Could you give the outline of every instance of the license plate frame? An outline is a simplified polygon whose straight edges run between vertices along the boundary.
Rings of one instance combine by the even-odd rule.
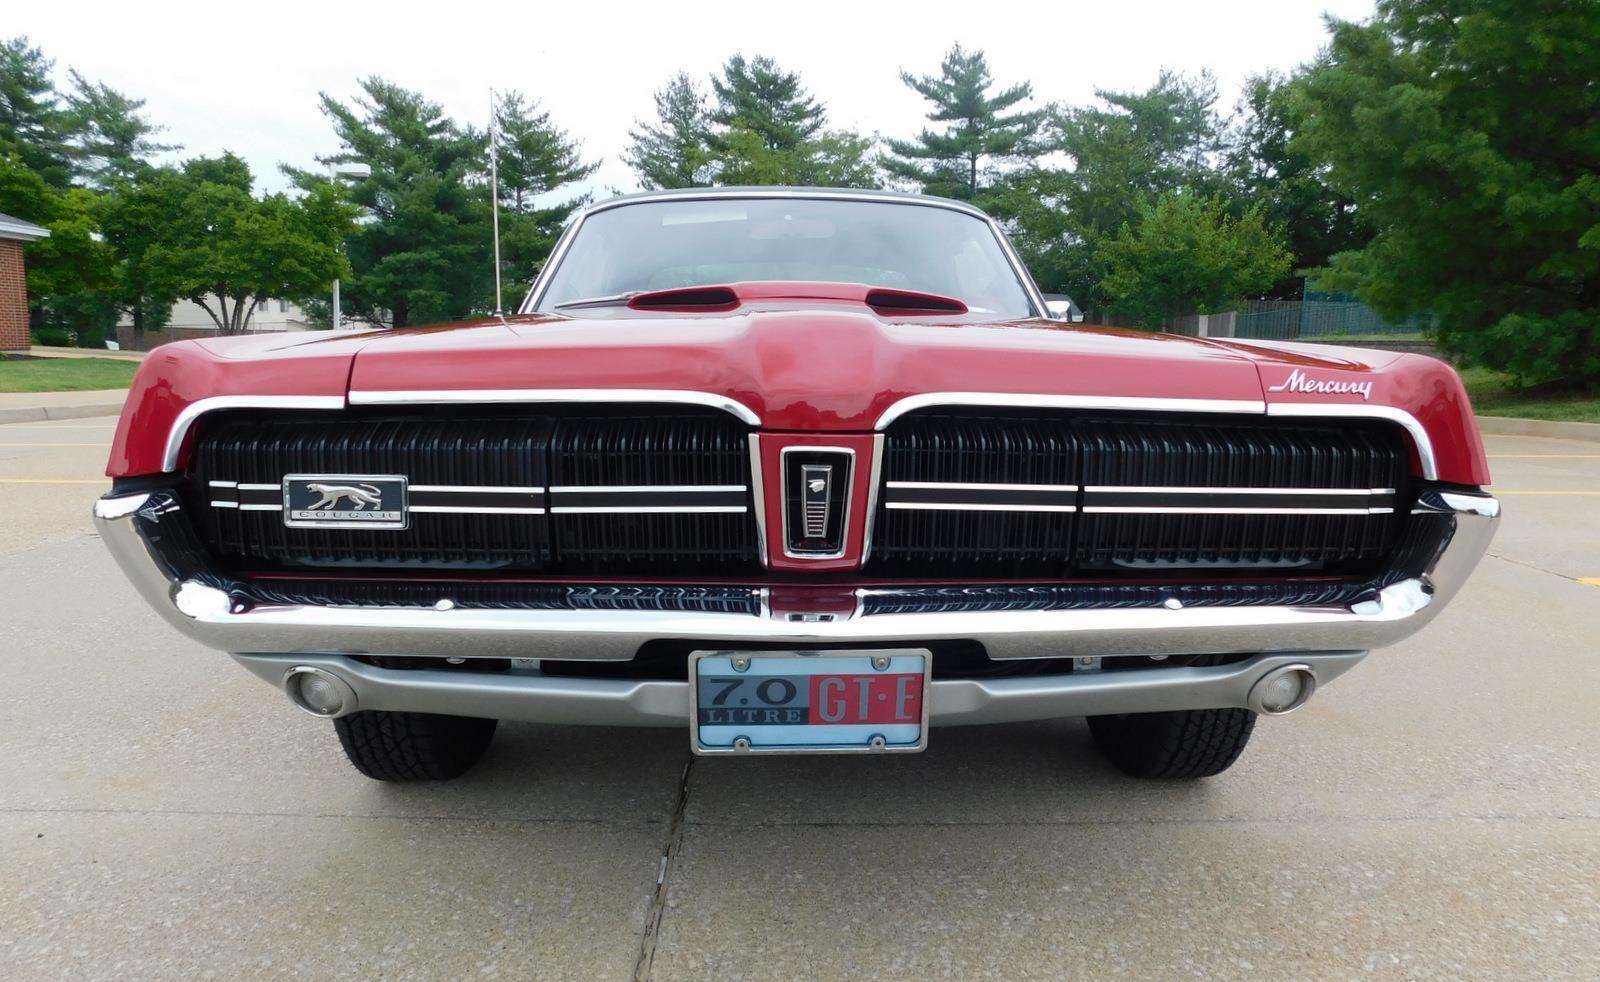
[[[688,662],[690,745],[693,754],[705,756],[788,754],[848,754],[917,753],[927,748],[931,684],[932,652],[924,647],[828,651],[787,650],[779,651],[701,650],[691,652]],[[703,665],[725,679],[808,678],[857,677],[876,674],[888,677],[916,676],[920,678],[920,713],[916,715],[914,740],[906,738],[904,729],[913,723],[848,723],[851,740],[807,743],[763,742],[760,737],[778,735],[762,729],[776,726],[787,732],[806,731],[806,738],[830,736],[828,723],[702,723]],[[748,659],[748,674],[732,669],[734,659]],[[745,728],[744,741],[728,735],[729,728]],[[874,668],[873,659],[889,659],[885,669]],[[920,658],[920,665],[907,671],[907,663]],[[876,727],[882,730],[877,741],[869,731]],[[711,736],[710,744],[702,736]]]

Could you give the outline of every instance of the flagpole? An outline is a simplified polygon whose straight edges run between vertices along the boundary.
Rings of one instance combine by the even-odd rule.
[[[497,150],[498,142],[496,110],[494,92],[491,87],[490,92],[490,121],[489,119],[493,242],[495,295],[494,317],[503,317],[502,298],[500,246],[498,211],[498,195]]]

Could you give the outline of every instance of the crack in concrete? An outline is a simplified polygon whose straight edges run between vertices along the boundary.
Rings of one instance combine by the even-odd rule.
[[[686,822],[685,817],[689,795],[690,778],[695,756],[691,754],[685,762],[681,777],[678,798],[672,814],[664,847],[660,858],[656,888],[644,922],[634,976],[635,982],[647,982],[651,977],[661,926],[666,910],[671,874],[681,849]]]
[[[1578,583],[1587,582],[1582,578],[1546,568],[1533,563],[1488,551],[1485,556],[1544,573]]]

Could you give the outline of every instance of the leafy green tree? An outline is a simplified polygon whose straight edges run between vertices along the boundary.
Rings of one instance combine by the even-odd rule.
[[[103,187],[121,180],[129,180],[149,165],[150,157],[182,148],[178,145],[157,142],[155,138],[163,129],[146,120],[143,111],[145,100],[130,97],[102,83],[91,82],[74,69],[68,73],[74,90],[67,95],[66,115],[75,146],[77,170],[93,184]]]
[[[1099,286],[1107,271],[1101,245],[1140,218],[1140,203],[1180,189],[1203,196],[1227,194],[1229,182],[1220,169],[1224,124],[1216,110],[1217,88],[1208,73],[1194,79],[1163,70],[1154,85],[1141,92],[1097,91],[1098,105],[1053,108],[1040,141],[1067,158],[1068,167],[1029,167],[1010,175],[986,197],[985,206],[1009,225],[1017,247],[1044,290],[1069,293],[1088,309],[1102,306]]]
[[[1238,110],[1227,167],[1244,201],[1262,204],[1268,224],[1284,230],[1295,261],[1291,274],[1268,290],[1267,296],[1292,300],[1302,296],[1304,271],[1326,266],[1335,253],[1362,247],[1372,235],[1349,196],[1329,187],[1326,164],[1311,157],[1292,140],[1300,125],[1292,110],[1291,90],[1296,80],[1269,73],[1248,78]]]
[[[49,229],[52,235],[28,246],[26,273],[31,326],[75,332],[81,343],[94,344],[114,326],[117,318],[116,285],[117,255],[99,234],[103,197],[82,188],[55,188],[17,154],[0,155],[0,210]]]
[[[720,77],[714,75],[711,81],[716,103],[710,114],[712,122],[723,128],[723,134],[712,136],[713,147],[723,147],[728,136],[742,131],[754,134],[766,149],[779,153],[797,153],[824,130],[826,119],[825,109],[805,91],[798,74],[784,71],[770,58],[762,56],[747,60],[743,55],[734,55],[725,62]]]
[[[630,133],[631,145],[624,151],[623,159],[634,171],[642,187],[650,190],[704,186],[710,183],[709,165],[712,157],[710,146],[712,125],[705,99],[687,72],[680,72],[654,94],[657,120],[651,123],[640,121]]]
[[[1247,297],[1267,288],[1288,269],[1292,257],[1277,231],[1266,226],[1261,205],[1250,207],[1240,218],[1232,216],[1228,201],[1218,197],[1202,198],[1189,193],[1171,192],[1140,206],[1137,222],[1126,225],[1102,246],[1107,271],[1100,287],[1113,310],[1133,316],[1141,325],[1158,329],[1166,318],[1191,313],[1212,313],[1234,308]]]
[[[158,277],[149,262],[149,249],[162,239],[165,230],[183,221],[182,209],[190,184],[181,172],[171,167],[146,167],[130,178],[119,180],[108,197],[101,224],[103,235],[118,255],[118,303],[131,317],[135,348],[141,349],[144,330],[162,328],[170,317],[171,305],[181,296],[171,283]]]
[[[1044,110],[1011,111],[1032,95],[1031,84],[1023,82],[993,93],[994,83],[983,51],[965,51],[958,43],[944,56],[939,76],[917,76],[901,71],[901,80],[934,106],[927,118],[932,122],[949,124],[940,132],[925,128],[914,140],[888,140],[891,154],[884,159],[884,168],[894,177],[917,184],[924,192],[974,201],[1001,176],[1003,166],[1034,158],[1046,151],[1036,138],[1045,115]]]
[[[329,161],[366,163],[372,175],[350,184],[350,199],[366,216],[346,247],[353,272],[341,286],[346,315],[396,327],[455,319],[488,309],[492,292],[492,236],[486,179],[486,136],[459,125],[421,94],[374,76],[361,81],[362,94],[349,106],[323,93],[322,110],[332,123],[342,149]],[[301,187],[312,189],[328,184],[325,173],[288,169]]]
[[[1336,255],[1322,283],[1351,290],[1391,318],[1430,314],[1443,347],[1531,383],[1558,381],[1573,387],[1600,387],[1600,84],[1600,4],[1565,0],[1380,0],[1369,23],[1331,22],[1332,45],[1297,88],[1295,148],[1327,164],[1330,185],[1351,197],[1376,232],[1368,246]]]
[[[719,183],[738,186],[796,185],[826,187],[876,188],[882,186],[875,162],[875,140],[846,131],[828,131],[796,148],[786,151],[770,148],[753,131],[734,129],[719,138],[720,151],[717,161]]]
[[[587,194],[551,201],[548,196],[595,173],[599,162],[583,162],[577,143],[551,122],[550,116],[517,92],[511,91],[498,95],[495,108],[499,192],[500,196],[502,260],[514,281],[528,281],[551,252],[565,221],[575,208],[589,200]]]
[[[215,159],[200,158],[185,163],[179,180],[162,182],[158,189],[173,196],[155,207],[176,217],[146,247],[142,258],[143,274],[153,294],[184,296],[205,310],[223,335],[243,332],[259,302],[269,298],[298,298],[322,291],[335,279],[350,272],[340,247],[345,237],[354,230],[354,212],[337,186],[324,183],[309,188],[298,200],[283,194],[254,197],[251,176],[244,162],[231,154]]]
[[[795,183],[821,187],[862,188],[878,188],[883,185],[878,165],[877,137],[868,137],[846,130],[828,130],[808,143]]]
[[[68,143],[69,121],[60,106],[60,100],[51,77],[54,62],[46,58],[40,48],[30,45],[27,38],[18,36],[0,43],[0,155],[15,154],[24,165],[39,174],[47,184],[59,188],[68,187],[73,173],[71,151]]]

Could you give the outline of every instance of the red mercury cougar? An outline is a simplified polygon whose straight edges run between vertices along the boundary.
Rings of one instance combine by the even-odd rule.
[[[890,193],[764,188],[651,193],[602,201],[575,216],[516,316],[414,329],[271,335],[167,344],[145,359],[122,415],[108,465],[114,488],[95,508],[101,535],[138,590],[181,633],[225,653],[333,727],[355,768],[377,780],[454,778],[483,756],[500,719],[592,725],[682,727],[695,754],[919,752],[947,726],[1081,716],[1114,765],[1137,777],[1201,778],[1227,769],[1244,748],[1258,716],[1289,714],[1375,649],[1403,641],[1440,612],[1482,556],[1499,517],[1481,442],[1459,379],[1447,364],[1414,354],[1084,327],[1044,300],[995,221],[963,202]]]

